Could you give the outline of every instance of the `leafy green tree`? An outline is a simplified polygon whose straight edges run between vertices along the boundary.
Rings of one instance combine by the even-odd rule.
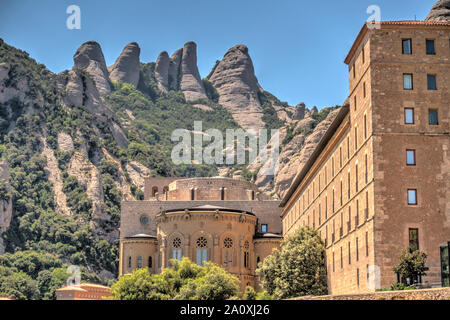
[[[44,270],[40,272],[36,280],[38,285],[42,300],[56,300],[56,290],[62,287],[67,282],[68,276],[66,268],[57,268],[51,271],[49,270]]]
[[[247,286],[244,292],[243,299],[244,300],[256,300],[257,296],[257,292],[254,289],[254,288]]]
[[[257,273],[262,279],[262,285],[269,295],[273,295],[277,299],[281,299],[309,295],[323,295],[327,293],[326,267],[325,260],[325,247],[319,235],[314,229],[307,227],[302,227],[295,234],[285,239],[281,246],[281,250],[274,250],[272,255],[268,256],[258,268]]]
[[[171,267],[167,268],[160,274],[151,275],[148,269],[141,269],[137,270],[131,274],[122,276],[111,288],[112,300],[164,300],[173,299],[206,300],[223,300],[232,298],[239,295],[240,281],[220,267],[211,263],[207,263],[206,266],[199,266],[190,261],[188,258],[184,258],[180,261],[176,260],[171,260]]]
[[[222,268],[210,262],[208,262],[204,268],[203,272],[198,275],[201,275],[194,280],[190,281],[181,289],[177,299],[202,300],[226,300],[238,297],[240,288],[240,280],[227,272]]]
[[[402,251],[399,260],[399,264],[392,269],[399,275],[401,283],[407,285],[411,285],[418,280],[420,276],[425,276],[428,269],[426,266],[427,255],[425,253],[418,250],[412,251],[408,249]]]
[[[39,298],[39,290],[36,281],[31,278],[30,276],[23,272],[15,272],[11,269],[1,266],[0,267],[0,296],[4,296],[18,300],[31,300]]]

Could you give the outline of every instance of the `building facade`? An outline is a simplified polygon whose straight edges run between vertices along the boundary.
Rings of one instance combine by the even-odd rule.
[[[329,293],[334,294],[369,292],[386,287],[398,280],[393,268],[397,263],[402,250],[407,249],[424,251],[428,256],[427,264],[429,270],[421,283],[438,286],[441,282],[440,247],[450,241],[450,139],[449,135],[450,89],[450,22],[395,21],[381,23],[379,28],[371,29],[364,25],[345,61],[349,68],[349,98],[324,136],[310,159],[297,175],[281,204],[284,208],[282,214],[284,235],[289,235],[302,226],[308,225],[317,229],[325,243]]]
[[[274,248],[279,248],[282,236],[279,201],[271,200],[259,193],[255,185],[246,181],[224,178],[197,178],[191,179],[169,178],[148,178],[145,183],[145,201],[122,201],[120,236],[119,275],[127,274],[138,268],[147,268],[153,273],[159,273],[170,264],[170,260],[187,257],[201,266],[207,261],[211,261],[237,276],[241,281],[243,290],[246,286],[258,286],[255,271],[258,263],[271,253]]]
[[[59,300],[101,300],[111,296],[110,288],[102,285],[86,283],[81,284],[77,285],[64,286],[61,288],[56,290],[56,299]]]

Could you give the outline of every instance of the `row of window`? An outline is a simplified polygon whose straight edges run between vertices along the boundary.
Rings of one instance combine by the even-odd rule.
[[[403,73],[403,89],[406,90],[414,90],[414,87],[413,74],[409,73],[405,73],[404,75]],[[434,74],[427,74],[427,89],[430,90],[438,90],[437,85],[436,75]]]
[[[405,108],[404,111],[404,123],[407,124],[415,124],[415,119],[414,108]],[[428,121],[429,125],[439,125],[438,109],[428,109]]]
[[[143,268],[143,260],[141,256],[138,256],[137,259],[137,268]],[[148,257],[148,262],[147,266],[148,268],[152,268],[153,264],[153,260],[151,256]],[[128,268],[131,269],[132,267],[132,258],[130,255],[128,258]]]
[[[355,242],[355,258],[356,262],[358,262],[360,258],[359,249],[359,239],[360,238],[356,237]],[[365,256],[368,257],[369,255],[369,241],[368,232],[366,232],[365,235]],[[351,242],[349,241],[347,246],[348,256],[348,266],[352,264]],[[344,267],[343,250],[343,246],[341,246],[340,249],[340,268],[343,269]],[[332,255],[332,271],[336,273],[335,262],[335,253],[333,250]]]
[[[197,200],[196,199],[196,192],[195,194],[196,189],[195,188],[191,188],[190,191],[190,197],[191,201]],[[221,201],[224,201],[225,199],[225,193],[227,188],[223,187],[219,189],[221,190],[220,191]],[[256,195],[254,190],[251,190],[251,193],[250,198],[253,202],[256,198],[255,195]]]
[[[402,39],[402,54],[407,55],[412,55],[413,53],[412,39]],[[436,55],[435,43],[435,39],[426,39],[426,54],[429,55]]]
[[[290,213],[287,220],[290,226],[291,225],[307,210],[310,204],[309,193],[309,188],[306,194],[306,199],[304,194],[294,207],[294,208]],[[355,193],[359,193],[359,166],[355,164],[355,176],[356,176],[354,188],[355,188]],[[347,177],[347,199],[350,200],[352,195],[351,194],[351,172],[348,172]],[[364,179],[366,185],[368,182],[368,156],[366,153],[364,162],[365,164],[365,168]],[[336,202],[335,191],[333,188],[332,193],[332,198],[331,205],[332,213],[336,212]],[[343,197],[344,191],[343,182],[341,179],[340,184],[340,191],[339,200],[340,206],[343,206]],[[324,204],[325,220],[328,219],[328,195],[325,195],[324,200]],[[321,225],[322,207],[322,203],[319,203],[318,207],[319,217],[319,226]],[[313,211],[313,227],[315,227],[315,208]],[[315,195],[314,192],[314,181],[313,184],[313,199]],[[320,174],[319,176],[319,189],[320,187]],[[325,180],[326,178],[326,170],[325,172]],[[302,202],[303,206],[300,206]],[[332,165],[332,170],[334,167]],[[309,215],[308,220],[309,222]]]

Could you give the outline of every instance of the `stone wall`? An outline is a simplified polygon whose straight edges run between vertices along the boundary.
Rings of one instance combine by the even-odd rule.
[[[392,291],[387,291],[371,293],[361,294],[338,295],[334,295],[313,297],[309,296],[296,298],[291,300],[450,300],[450,288],[439,288],[435,289],[414,290]]]

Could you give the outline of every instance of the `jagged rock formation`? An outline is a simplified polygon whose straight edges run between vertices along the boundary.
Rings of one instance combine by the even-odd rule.
[[[259,95],[263,92],[255,75],[253,64],[248,52],[248,48],[241,44],[232,48],[226,53],[221,61],[217,63],[207,78],[209,79],[220,95],[219,99],[219,103],[229,110],[233,115],[234,119],[244,128],[249,129],[251,128],[256,129],[263,128],[264,124],[262,120],[262,110]]]
[[[303,128],[302,133],[296,136],[285,146],[280,154],[280,168],[278,173],[274,180],[274,192],[282,198],[287,191],[296,175],[303,167],[311,156],[320,140],[328,129],[338,113],[340,109],[337,109],[330,112],[326,119],[318,124],[314,131],[309,135],[304,134],[310,126],[312,119],[308,118],[301,120],[293,130],[296,131]]]
[[[3,240],[1,236],[3,232],[7,231],[10,225],[12,217],[12,204],[11,195],[5,194],[10,192],[9,177],[9,171],[8,164],[4,161],[0,161],[0,189],[2,192],[0,200],[0,254],[4,254],[4,247]],[[4,198],[8,196],[8,199]]]
[[[83,44],[77,51],[74,56],[74,68],[79,68],[87,71],[88,74],[92,76],[99,93],[102,95],[109,94],[111,91],[109,80],[109,74],[102,51],[101,47],[96,41],[90,41]]]
[[[180,88],[184,95],[187,101],[195,101],[201,99],[208,99],[206,95],[204,87],[198,70],[197,63],[197,44],[193,42],[189,42],[184,45],[182,58],[181,61],[181,77]]]
[[[74,69],[75,70],[66,71],[59,74],[57,78],[59,89],[64,93],[63,97],[63,101],[67,106],[83,108],[101,118],[107,119],[104,117],[113,115],[113,111],[108,107],[99,92],[95,83],[86,72],[86,71]]]
[[[140,47],[136,42],[132,42],[125,47],[121,54],[117,59],[114,65],[109,68],[110,75],[109,78],[114,81],[126,82],[134,85],[135,87],[138,84],[140,75]]]
[[[450,22],[450,0],[439,0],[432,8],[430,12],[427,16],[425,20],[426,21],[435,21],[446,22]]]
[[[166,93],[170,90],[181,90],[185,97],[186,101],[191,102],[203,99],[208,100],[205,89],[198,70],[197,63],[197,45],[193,42],[189,42],[184,45],[184,48],[175,51],[171,58],[169,58],[168,54],[165,50],[159,54],[155,67],[155,76],[158,88],[161,92]]]
[[[339,111],[339,109],[331,110],[324,121],[319,122],[312,117],[313,113],[306,109],[304,118],[300,120],[294,121],[289,125],[280,129],[279,134],[280,153],[278,167],[278,171],[274,176],[265,174],[264,169],[275,165],[269,162],[260,167],[259,158],[256,163],[248,166],[247,169],[251,172],[257,172],[255,183],[262,192],[280,199],[284,196],[296,175],[300,171],[311,155],[322,137],[328,129],[334,119]],[[287,135],[288,126],[295,134],[284,146],[283,143]],[[268,149],[273,149],[274,143],[273,138],[268,144]],[[312,132],[310,129],[316,125]]]
[[[301,120],[305,118],[306,105],[303,103],[299,103],[296,107],[294,112],[293,119],[294,120]]]
[[[181,64],[183,53],[183,49],[178,49],[178,50],[174,52],[170,59],[169,72],[168,70],[169,84],[170,89],[177,90],[179,89],[180,81],[181,68]]]
[[[169,91],[169,66],[172,62],[169,57],[168,53],[166,51],[162,51],[164,52],[160,53],[157,59],[155,67],[155,77],[157,82],[158,88],[161,92],[166,93]]]

